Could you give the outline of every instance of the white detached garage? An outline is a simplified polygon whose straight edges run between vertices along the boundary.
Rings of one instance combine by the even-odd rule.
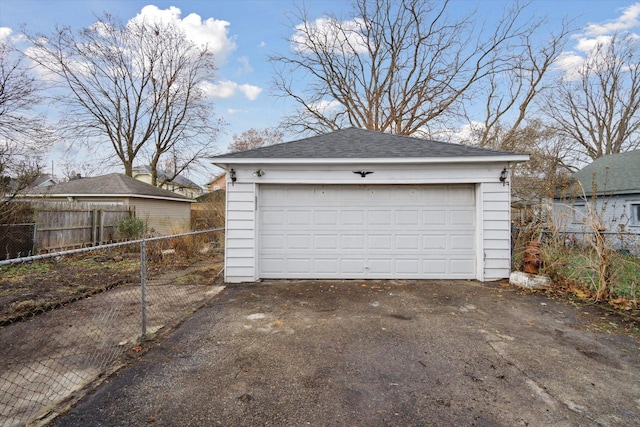
[[[304,278],[377,279],[461,279],[494,280],[508,277],[510,270],[510,218],[509,163],[528,161],[528,155],[485,149],[350,128],[315,137],[217,157],[215,163],[227,170],[227,224],[225,252],[225,282],[243,282],[264,279]]]

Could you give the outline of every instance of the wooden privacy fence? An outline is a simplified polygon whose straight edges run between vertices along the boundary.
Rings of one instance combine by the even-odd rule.
[[[84,204],[80,205],[69,203],[50,203],[35,206],[35,221],[36,225],[35,242],[36,251],[45,251],[55,249],[101,244],[119,239],[117,228],[118,220],[131,216],[132,212],[129,207],[121,205]]]

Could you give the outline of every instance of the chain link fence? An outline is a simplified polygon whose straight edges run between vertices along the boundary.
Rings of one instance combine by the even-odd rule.
[[[34,251],[36,227],[36,223],[25,223],[21,224],[0,224],[0,259],[8,259],[32,255]]]
[[[0,262],[0,426],[42,425],[53,419],[60,409],[72,404],[81,397],[81,390],[96,386],[102,379],[141,354],[149,340],[162,335],[183,321],[221,290],[223,263],[223,229],[214,229],[165,237],[120,243]]]

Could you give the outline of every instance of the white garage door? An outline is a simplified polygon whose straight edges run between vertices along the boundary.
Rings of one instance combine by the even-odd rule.
[[[259,189],[258,213],[259,267],[261,278],[475,278],[475,193],[473,185],[261,185]]]

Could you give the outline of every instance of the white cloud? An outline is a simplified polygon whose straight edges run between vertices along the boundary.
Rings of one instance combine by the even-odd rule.
[[[477,121],[473,121],[464,124],[458,128],[444,128],[431,130],[425,129],[422,130],[423,135],[428,135],[428,137],[437,140],[455,143],[473,143],[478,132],[484,128],[484,124]]]
[[[235,82],[226,80],[228,81],[221,81],[217,84],[206,82],[202,84],[202,89],[207,97],[227,99],[235,96],[239,92],[243,93],[245,97],[252,101],[255,100],[262,91],[259,87],[247,84],[239,84]]]
[[[257,47],[262,48],[266,46],[266,42],[265,41],[261,41],[258,45]]]
[[[329,111],[339,109],[342,104],[335,100],[322,100],[310,106],[311,108],[321,114],[324,114]]]
[[[239,61],[241,65],[236,74],[240,75],[250,73],[254,71],[249,62],[249,61],[248,57],[244,56],[237,58],[238,63]]]
[[[618,32],[632,29],[640,25],[640,3],[634,3],[623,10],[621,16],[615,19],[607,21],[601,24],[593,23],[587,25],[584,31],[587,36],[596,36]]]
[[[564,52],[560,55],[555,64],[558,69],[563,71],[565,80],[573,80],[579,77],[580,68],[586,63],[596,58],[599,52],[606,51],[601,47],[605,47],[612,41],[614,34],[621,32],[632,37],[639,37],[632,30],[640,27],[640,1],[622,10],[621,14],[618,18],[606,21],[603,23],[591,23],[584,27],[582,31],[574,36],[576,42],[573,50]]]
[[[226,110],[228,114],[233,115],[238,114],[242,114],[250,112],[247,110],[230,108]]]
[[[262,89],[256,86],[247,84],[244,84],[239,86],[239,90],[250,100],[255,100],[259,95],[262,91]]]
[[[592,54],[598,47],[608,45],[611,41],[613,37],[609,35],[600,35],[594,38],[580,38],[576,45],[576,49],[588,55]]]
[[[0,43],[5,43],[12,33],[12,31],[10,28],[6,27],[0,27]]]
[[[292,48],[296,51],[308,51],[311,44],[323,46],[324,49],[336,53],[353,54],[367,52],[367,42],[363,34],[364,21],[361,19],[356,19],[349,21],[339,21],[333,18],[319,18],[312,22],[306,22],[299,24],[295,27],[295,32],[291,38]]]
[[[562,52],[559,56],[555,63],[556,68],[564,72],[564,78],[567,80],[574,80],[580,77],[578,72],[585,62],[585,58],[579,55],[574,52]]]
[[[228,55],[236,49],[236,45],[233,39],[229,37],[228,32],[229,22],[227,21],[210,18],[203,21],[199,15],[193,13],[181,19],[181,10],[173,6],[163,10],[154,5],[149,5],[142,8],[141,12],[129,22],[146,20],[153,22],[169,23],[174,24],[183,30],[189,40],[198,45],[203,46],[207,46],[213,53],[218,64],[224,63]]]

